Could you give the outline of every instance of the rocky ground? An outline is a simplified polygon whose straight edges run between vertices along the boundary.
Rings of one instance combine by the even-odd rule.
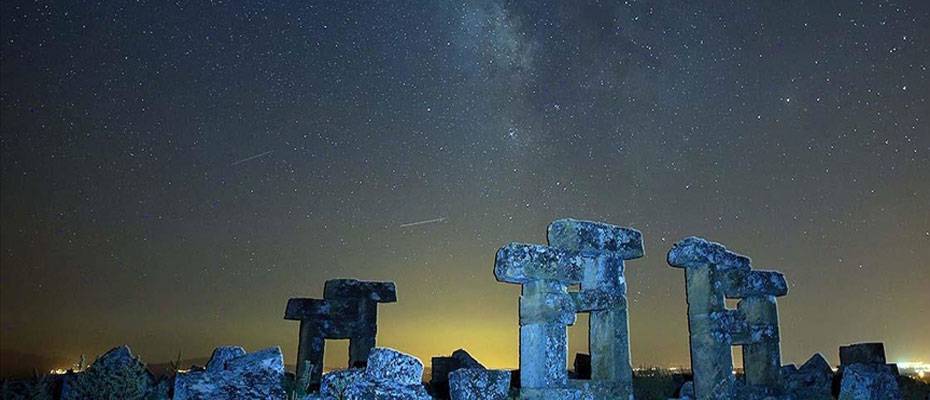
[[[2,400],[75,400],[98,399],[147,400],[230,400],[259,399],[304,400],[340,399],[349,400],[427,400],[437,398],[470,399],[515,399],[519,390],[511,385],[516,382],[513,371],[488,370],[461,349],[449,357],[442,357],[445,370],[450,371],[445,379],[435,379],[430,383],[424,383],[423,364],[419,359],[392,349],[376,348],[372,350],[367,367],[327,372],[319,388],[302,388],[299,379],[285,370],[283,356],[278,348],[269,348],[249,353],[239,347],[223,347],[216,349],[207,365],[156,378],[126,346],[116,348],[99,357],[91,366],[83,371],[14,381],[4,381],[2,385]],[[682,385],[691,377],[658,370],[640,371],[633,379],[636,398],[642,400],[677,398]],[[899,375],[897,382],[903,399],[926,400],[930,394],[930,384]],[[811,361],[796,370],[806,374],[803,382],[816,383],[829,368],[821,358],[813,357]],[[882,367],[870,366],[852,368],[853,383],[868,379],[869,370]],[[828,392],[824,397],[808,397],[812,399],[833,399]]]

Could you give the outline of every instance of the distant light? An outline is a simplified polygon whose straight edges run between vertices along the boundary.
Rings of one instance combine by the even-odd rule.
[[[68,370],[59,368],[60,369],[53,369],[48,372],[52,375],[63,375],[68,373]]]
[[[918,377],[922,379],[925,377],[925,372],[923,371],[919,371],[918,373]]]

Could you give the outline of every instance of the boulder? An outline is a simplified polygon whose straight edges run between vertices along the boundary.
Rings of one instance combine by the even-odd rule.
[[[252,399],[285,400],[287,395],[284,389],[285,371],[280,347],[274,347],[226,359],[230,355],[236,352],[235,350],[214,350],[214,358],[207,365],[214,365],[213,369],[178,374],[175,379],[174,400],[219,400]]]
[[[431,360],[431,377],[429,385],[431,394],[435,397],[442,399],[449,399],[449,388],[448,381],[450,372],[463,368],[469,368],[486,369],[483,365],[475,359],[466,351],[462,349],[457,349],[449,356],[433,357]]]
[[[892,400],[901,399],[901,393],[897,381],[897,376],[889,365],[881,364],[870,364],[858,363],[844,367],[840,389],[839,400]]]
[[[65,400],[80,400],[92,398],[118,398],[126,400],[140,400],[150,395],[155,388],[155,378],[147,369],[144,363],[133,355],[128,346],[120,346],[110,350],[96,359],[94,363],[87,369],[81,372],[67,375],[62,381],[60,399]]]
[[[834,377],[834,373],[829,364],[820,353],[814,355],[798,369],[785,375],[784,380],[788,391],[795,394],[798,398],[805,399],[832,399],[832,388]]]
[[[500,370],[489,370],[482,368],[463,368],[453,371],[449,376],[449,389],[451,400],[502,400],[507,398],[510,386],[510,371]]]
[[[358,381],[349,385],[345,390],[342,399],[345,400],[433,400],[423,385],[405,385],[394,382],[383,382],[377,383],[370,381]]]
[[[885,353],[883,343],[879,342],[873,343],[863,343],[853,344],[846,346],[841,346],[839,349],[841,367],[859,363],[866,364],[886,364]]]
[[[334,398],[339,399],[344,397],[344,392],[349,385],[355,382],[365,380],[365,369],[347,369],[345,370],[333,371],[323,375],[320,390],[320,394],[325,398]]]
[[[381,348],[377,347],[370,350],[366,371],[367,379],[375,383],[394,383],[402,385],[419,385],[422,383],[423,365],[421,361],[415,357],[389,348]]]
[[[325,399],[358,400],[430,400],[431,398],[422,383],[423,366],[419,359],[410,355],[388,348],[376,348],[371,349],[369,355],[369,361],[365,369],[353,369],[331,372],[324,375],[321,384],[320,396]]]
[[[236,346],[221,346],[223,347],[218,347],[214,350],[210,359],[206,366],[206,371],[215,372],[225,369],[225,365],[226,361],[248,354],[242,347]]]

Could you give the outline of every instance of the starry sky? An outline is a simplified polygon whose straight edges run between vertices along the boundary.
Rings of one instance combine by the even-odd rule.
[[[598,220],[642,230],[647,256],[627,263],[633,365],[688,365],[688,340],[683,272],[665,264],[665,253],[677,239],[701,235],[752,257],[755,268],[784,271],[791,291],[779,300],[784,363],[799,363],[818,351],[837,364],[837,346],[856,341],[885,340],[890,361],[930,361],[930,127],[930,1],[843,1],[593,2],[424,1],[414,2],[26,2],[13,0],[0,3],[0,155],[2,159],[0,342],[2,349],[73,360],[126,342],[148,362],[208,355],[215,345],[240,344],[251,350],[280,344],[290,364],[296,352],[297,323],[281,319],[288,297],[321,297],[324,280],[339,277],[397,281],[399,302],[380,306],[379,343],[426,358],[464,347],[490,367],[517,367],[519,286],[495,282],[491,267],[496,249],[511,241],[544,243],[546,224],[562,216]],[[326,359],[331,366],[345,362],[345,343],[334,342]],[[585,348],[584,327],[571,328],[571,353]]]

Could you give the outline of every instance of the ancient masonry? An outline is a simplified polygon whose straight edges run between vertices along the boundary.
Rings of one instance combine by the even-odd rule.
[[[380,282],[360,281],[352,279],[333,279],[325,282],[323,299],[301,298],[293,298],[288,301],[284,319],[300,321],[300,327],[297,362],[297,376],[302,377],[309,372],[309,386],[316,386],[320,384],[323,366],[325,339],[349,339],[349,367],[365,367],[369,353],[376,343],[377,323],[377,303],[389,303],[396,302],[396,289],[393,282]]]
[[[777,307],[775,298],[787,294],[787,284],[782,274],[774,271],[752,271],[749,258],[729,251],[722,245],[695,237],[689,237],[678,242],[669,252],[667,258],[669,265],[685,269],[686,279],[692,369],[694,376],[694,394],[697,399],[761,398],[780,394],[782,386],[780,374],[781,366]],[[734,344],[742,346],[745,384],[737,384],[734,375],[731,348]],[[725,299],[740,299],[736,309],[727,309]]]
[[[520,300],[520,374],[521,398],[573,398],[632,399],[632,369],[630,363],[628,322],[624,261],[643,257],[642,233],[633,229],[600,223],[567,219],[554,221],[548,228],[548,245],[513,243],[503,247],[497,253],[494,272],[498,281],[523,285]],[[592,368],[592,380],[569,381],[566,369],[567,341],[567,326],[575,323],[576,313],[590,313],[589,338]],[[580,284],[580,291],[569,291],[567,287]]]

